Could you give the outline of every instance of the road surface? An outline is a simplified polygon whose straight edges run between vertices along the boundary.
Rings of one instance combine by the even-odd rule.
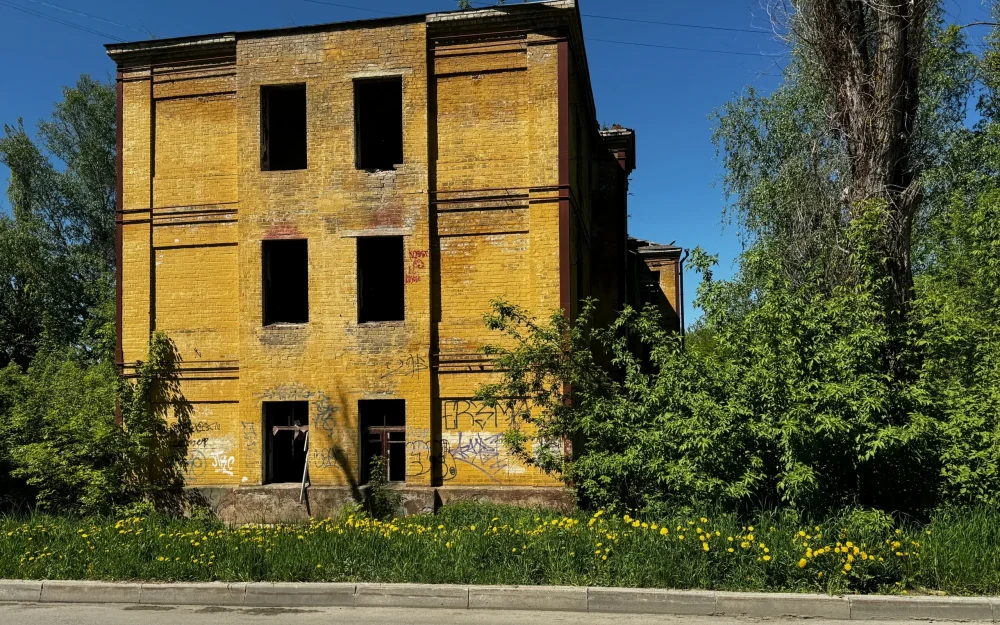
[[[754,621],[729,618],[541,612],[429,609],[366,608],[233,608],[185,606],[181,607],[126,605],[74,604],[30,604],[0,603],[0,624],[9,625],[300,625],[469,625],[608,625],[668,624],[673,625],[744,625]],[[843,625],[845,622],[808,619],[808,625]],[[774,620],[773,623],[795,623],[790,620]],[[892,625],[893,621],[880,621],[878,625]]]

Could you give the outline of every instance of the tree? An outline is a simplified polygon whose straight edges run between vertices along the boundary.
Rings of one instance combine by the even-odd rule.
[[[84,474],[103,461],[73,451],[72,440],[102,454],[103,438],[114,434],[100,424],[113,421],[114,372],[112,364],[114,342],[115,186],[115,87],[83,75],[74,87],[63,89],[63,100],[55,105],[52,116],[39,124],[36,140],[30,137],[21,122],[5,126],[0,142],[0,160],[12,170],[7,192],[12,214],[0,216],[0,455],[0,480],[10,486],[8,493],[21,490],[9,471],[38,486],[45,502],[45,489],[61,482],[42,477],[48,461],[53,470],[68,463],[65,480],[90,480]],[[42,423],[58,416],[64,423],[48,429]],[[50,457],[41,452],[45,444],[54,453]],[[34,468],[26,473],[27,461]],[[31,498],[31,490],[20,495]]]
[[[558,317],[543,323],[500,303],[486,323],[509,337],[505,348],[491,347],[501,379],[481,389],[484,400],[496,402],[527,396],[534,408],[507,437],[514,452],[576,485],[586,501],[643,508],[677,505],[753,507],[789,504],[813,510],[856,504],[921,513],[943,502],[995,501],[1000,485],[1000,430],[995,389],[1000,382],[1000,328],[995,299],[997,238],[994,185],[977,178],[995,176],[995,156],[973,151],[963,121],[976,67],[957,28],[944,26],[936,8],[924,22],[914,119],[907,121],[905,173],[919,189],[908,208],[918,247],[915,285],[901,298],[889,234],[902,192],[887,174],[878,193],[857,194],[858,154],[871,144],[848,138],[836,98],[837,88],[808,43],[795,44],[784,84],[767,97],[750,90],[720,109],[715,139],[724,164],[729,216],[739,224],[746,246],[733,279],[717,280],[712,274],[713,258],[696,249],[691,263],[703,275],[696,302],[704,313],[694,337],[684,347],[658,330],[648,312],[627,311],[609,328],[572,327]],[[651,356],[646,363],[627,350],[628,340],[643,342]],[[552,441],[572,440],[572,453],[562,453]],[[905,258],[911,258],[910,233],[905,234]]]
[[[45,345],[74,345],[86,352],[109,349],[108,341],[115,257],[114,237],[115,167],[115,87],[83,76],[75,87],[64,89],[64,100],[56,105],[52,118],[39,124],[37,143],[29,137],[21,122],[4,126],[4,135],[0,140],[0,160],[12,170],[8,194],[13,214],[0,217],[0,367],[12,361],[25,369],[35,354]]]
[[[926,22],[933,3],[929,0],[891,0],[884,2],[865,0],[801,0],[788,23],[794,40],[803,50],[802,58],[816,70],[828,94],[834,127],[842,134],[849,165],[849,181],[846,188],[850,218],[856,218],[873,200],[884,214],[876,247],[884,257],[885,269],[890,280],[886,306],[897,316],[912,297],[912,269],[910,251],[913,219],[918,210],[923,190],[914,152],[921,88],[921,69],[927,33]]]

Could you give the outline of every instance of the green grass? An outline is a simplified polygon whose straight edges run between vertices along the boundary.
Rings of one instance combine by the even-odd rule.
[[[1000,511],[969,509],[942,512],[925,525],[896,525],[889,516],[857,510],[818,523],[807,522],[792,512],[764,515],[749,523],[729,515],[681,516],[657,521],[580,513],[569,517],[510,507],[458,505],[431,515],[379,522],[359,514],[298,525],[228,527],[218,522],[168,518],[72,519],[46,516],[0,517],[0,578],[186,581],[340,581],[579,585],[807,592],[943,592],[951,594],[994,594],[1000,592]]]

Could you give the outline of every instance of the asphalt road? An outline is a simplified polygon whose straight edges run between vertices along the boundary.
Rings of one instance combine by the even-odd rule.
[[[0,604],[0,625],[258,625],[424,625],[598,625],[668,624],[673,625],[745,625],[751,621],[731,618],[590,614],[545,612],[527,612],[463,610],[433,610],[384,608],[325,608],[309,609],[140,606],[130,605],[62,604]],[[809,619],[809,625],[843,625],[844,622]],[[878,625],[892,625],[893,621],[880,621]],[[775,620],[774,623],[790,623],[794,621]]]

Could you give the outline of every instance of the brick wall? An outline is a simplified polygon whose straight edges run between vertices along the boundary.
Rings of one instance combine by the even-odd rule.
[[[195,434],[189,453],[189,485],[256,485],[263,481],[264,402],[309,401],[309,471],[313,485],[346,486],[359,481],[359,399],[406,399],[407,483],[416,485],[555,486],[559,483],[509,456],[499,441],[512,416],[471,401],[476,389],[493,375],[475,356],[481,345],[494,340],[481,322],[492,297],[503,297],[545,317],[561,306],[559,161],[573,151],[596,153],[596,121],[585,110],[577,122],[589,144],[560,145],[559,93],[559,24],[569,18],[558,9],[539,20],[534,12],[513,25],[500,13],[479,21],[404,19],[242,35],[173,53],[170,62],[148,66],[148,59],[167,52],[123,52],[117,59],[123,72],[122,345],[126,369],[143,356],[150,330],[162,329],[175,341],[182,358],[182,391],[192,405]],[[369,172],[355,169],[353,81],[380,76],[402,77],[404,163],[393,171]],[[405,321],[358,324],[357,237],[374,235],[403,236],[405,271]],[[308,239],[309,323],[262,326],[261,242],[274,239]],[[261,87],[281,84],[306,85],[308,168],[294,171],[261,171]],[[575,241],[590,225],[592,179],[573,179],[581,220],[572,230]]]

